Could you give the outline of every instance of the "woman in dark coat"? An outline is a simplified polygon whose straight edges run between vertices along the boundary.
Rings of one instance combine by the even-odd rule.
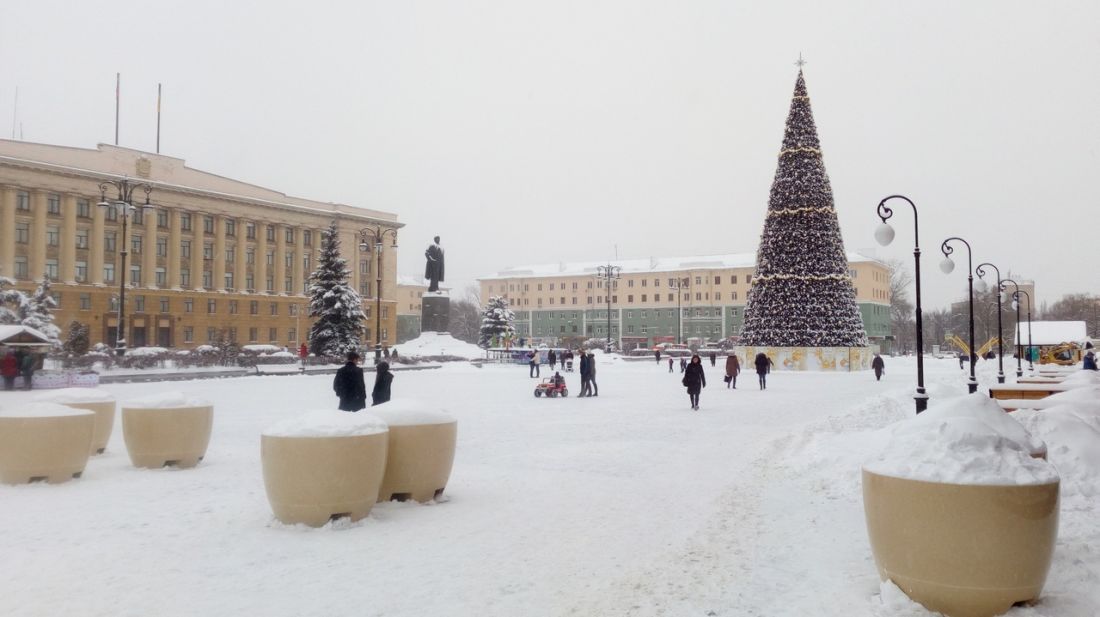
[[[726,380],[729,388],[736,389],[736,380],[740,370],[739,360],[736,354],[731,353],[727,358],[725,368]]]
[[[882,375],[884,372],[884,362],[879,354],[875,354],[874,358],[872,362],[872,367],[874,371],[876,377],[876,381],[880,380]]]
[[[372,392],[372,406],[376,406],[388,402],[391,397],[391,385],[393,378],[393,374],[389,369],[389,364],[386,362],[380,362],[376,368],[376,378]]]
[[[691,360],[686,369],[682,380],[682,384],[687,387],[687,391],[691,402],[691,407],[694,411],[699,409],[699,396],[702,388],[706,386],[706,380],[700,357],[698,354],[692,356]]]
[[[350,411],[354,412],[366,408],[365,401],[366,397],[363,370],[357,365],[361,357],[355,351],[347,353],[347,363],[337,371],[333,384],[333,388],[340,400],[339,409],[345,411]]]
[[[766,376],[770,371],[772,365],[772,361],[765,353],[761,352],[755,356],[754,362],[761,390],[766,389]]]

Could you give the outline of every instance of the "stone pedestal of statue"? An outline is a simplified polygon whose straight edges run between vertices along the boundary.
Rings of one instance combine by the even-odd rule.
[[[425,292],[421,299],[422,312],[421,319],[421,332],[447,332],[449,328],[449,297],[441,292]]]

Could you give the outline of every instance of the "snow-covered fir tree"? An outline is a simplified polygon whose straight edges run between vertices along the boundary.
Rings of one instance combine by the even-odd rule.
[[[867,337],[857,304],[827,174],[803,76],[801,69],[797,79],[769,201],[768,212],[760,242],[740,340],[742,345],[797,347],[858,347],[867,345]]]
[[[71,355],[80,356],[85,354],[89,351],[90,343],[90,330],[88,326],[78,321],[73,320],[69,323],[67,339],[64,344],[64,351]]]
[[[507,300],[499,296],[491,296],[483,312],[478,345],[483,348],[489,348],[493,343],[494,339],[500,340],[504,338],[514,336],[515,332],[514,322],[515,318],[514,312],[508,308]]]
[[[49,277],[45,275],[33,294],[27,300],[20,313],[20,324],[32,328],[44,334],[55,347],[61,347],[60,330],[54,323],[54,316],[52,311],[58,307],[56,300],[52,297]]]
[[[316,318],[309,333],[309,352],[319,355],[338,356],[359,348],[363,329],[364,315],[360,296],[348,283],[350,272],[345,260],[340,257],[340,245],[335,220],[322,232],[322,241],[317,268],[310,276],[309,293],[311,297],[309,315]]]
[[[0,325],[8,325],[19,324],[21,321],[21,316],[26,310],[25,306],[28,301],[27,296],[22,292],[14,288],[15,281],[11,278],[0,276]]]

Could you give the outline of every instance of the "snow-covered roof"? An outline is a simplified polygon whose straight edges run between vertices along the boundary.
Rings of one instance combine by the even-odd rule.
[[[1057,345],[1062,343],[1073,342],[1079,343],[1088,340],[1086,321],[1031,321],[1031,341],[1033,345],[1041,346],[1050,345]],[[1028,340],[1028,333],[1026,322],[1021,322],[1020,326],[1021,342],[1026,344]]]
[[[719,255],[678,257],[664,257],[622,260],[559,263],[516,266],[502,270],[493,275],[482,277],[478,280],[579,276],[596,275],[599,266],[613,265],[621,268],[621,274],[672,272],[688,270],[709,270],[739,268],[756,268],[756,253],[736,253]],[[846,254],[849,263],[864,262],[879,262],[875,259],[858,253],[850,252]]]
[[[21,325],[0,325],[0,343],[10,345],[26,345],[49,344],[49,338],[44,334],[36,329]]]

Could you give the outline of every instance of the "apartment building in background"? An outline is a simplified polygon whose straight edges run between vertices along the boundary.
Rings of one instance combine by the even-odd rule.
[[[481,300],[484,305],[490,296],[505,296],[516,315],[517,335],[540,343],[559,344],[570,338],[605,338],[609,335],[625,350],[650,347],[663,342],[707,343],[738,339],[757,258],[753,253],[708,256],[672,257],[610,261],[610,265],[621,267],[620,277],[609,291],[597,268],[608,262],[542,264],[510,268],[479,280]],[[849,271],[870,343],[886,349],[890,327],[889,268],[880,261],[855,253],[848,253]]]
[[[396,251],[384,242],[380,333],[375,332],[376,257],[371,251],[360,254],[358,230],[366,226],[400,229],[396,214],[293,197],[276,191],[188,167],[182,159],[104,144],[92,149],[0,140],[0,274],[16,279],[18,288],[31,292],[44,275],[50,277],[59,306],[54,317],[64,337],[72,320],[90,326],[92,344],[116,342],[121,247],[128,247],[126,306],[127,346],[193,347],[212,341],[220,329],[239,344],[262,343],[295,348],[306,339],[311,322],[308,316],[307,280],[316,265],[322,230],[337,221],[342,255],[353,269],[351,282],[364,298],[366,344],[373,344],[378,333],[384,345],[396,342]],[[150,207],[133,211],[125,238],[116,208],[96,206],[101,200],[100,182],[120,179],[151,184]],[[145,192],[135,191],[134,206],[145,204]],[[118,192],[108,186],[106,200],[115,201]]]

